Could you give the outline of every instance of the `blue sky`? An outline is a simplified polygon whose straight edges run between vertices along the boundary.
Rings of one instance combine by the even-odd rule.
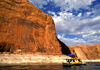
[[[55,23],[57,37],[67,45],[69,46],[73,46],[81,44],[86,44],[88,45],[92,44],[96,44],[100,43],[100,0],[28,0],[32,3],[37,7],[43,11],[44,12],[51,15]]]

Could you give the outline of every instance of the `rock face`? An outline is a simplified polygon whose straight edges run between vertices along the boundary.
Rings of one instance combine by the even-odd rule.
[[[75,54],[80,58],[84,60],[87,59],[100,59],[100,43],[96,45],[93,44],[89,45],[87,45],[83,44],[75,46],[69,46],[69,47],[71,51],[71,53]]]
[[[23,52],[35,52],[33,53],[37,52],[51,54],[60,54],[62,53],[61,48],[62,50],[62,46],[58,40],[56,36],[55,28],[54,23],[54,22],[51,16],[43,12],[33,5],[33,4],[26,0],[0,0],[0,51],[6,51],[15,52],[13,51],[20,52],[18,51]],[[66,49],[68,55],[70,52],[70,50]]]

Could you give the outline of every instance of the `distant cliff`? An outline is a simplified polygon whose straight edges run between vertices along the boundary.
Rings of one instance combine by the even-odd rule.
[[[71,53],[74,53],[75,54],[80,58],[84,60],[85,59],[100,59],[100,43],[96,45],[92,44],[90,45],[86,45],[84,44],[73,46],[69,46],[69,47],[71,51]]]
[[[70,52],[70,51],[67,46],[62,46],[63,43],[59,42],[61,41],[57,39],[56,34],[54,22],[51,16],[47,14],[40,10],[27,0],[0,0],[0,51],[3,52],[31,52],[35,53],[39,52],[39,53],[56,54],[60,54],[64,53],[65,54],[69,54]],[[61,49],[63,49],[63,47],[66,52],[66,53]],[[65,47],[67,48],[64,48]]]

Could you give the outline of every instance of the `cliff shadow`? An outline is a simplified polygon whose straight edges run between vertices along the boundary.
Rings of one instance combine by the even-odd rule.
[[[68,45],[67,47],[63,42],[58,39],[58,40],[61,45],[61,50],[62,54],[69,55],[67,54],[71,54],[71,52],[69,48],[68,49]]]

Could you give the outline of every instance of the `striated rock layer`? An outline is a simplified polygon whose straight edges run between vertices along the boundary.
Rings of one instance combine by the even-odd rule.
[[[5,54],[0,54],[0,66],[4,64],[13,64],[11,63],[16,64],[62,64],[63,59],[64,59],[68,58],[68,56],[64,55],[49,55],[51,54],[47,55],[43,55],[33,54],[23,53],[25,54],[20,53],[22,54],[9,54],[3,53]],[[0,68],[0,70],[1,70],[1,69]]]
[[[70,50],[71,50],[71,53],[75,54],[80,58],[84,60],[89,59],[100,59],[100,43],[96,45],[93,45],[95,44],[87,45],[83,44],[74,46],[69,46]]]
[[[51,54],[60,54],[64,52],[60,49],[63,49],[62,46],[62,45],[58,39],[57,40],[55,29],[54,22],[51,16],[43,12],[33,5],[33,4],[26,0],[0,0],[0,51],[3,52],[3,51],[10,52],[35,52],[33,53],[37,52]],[[69,51],[64,54],[69,54],[70,52],[69,48],[66,46],[65,46],[64,50]]]

